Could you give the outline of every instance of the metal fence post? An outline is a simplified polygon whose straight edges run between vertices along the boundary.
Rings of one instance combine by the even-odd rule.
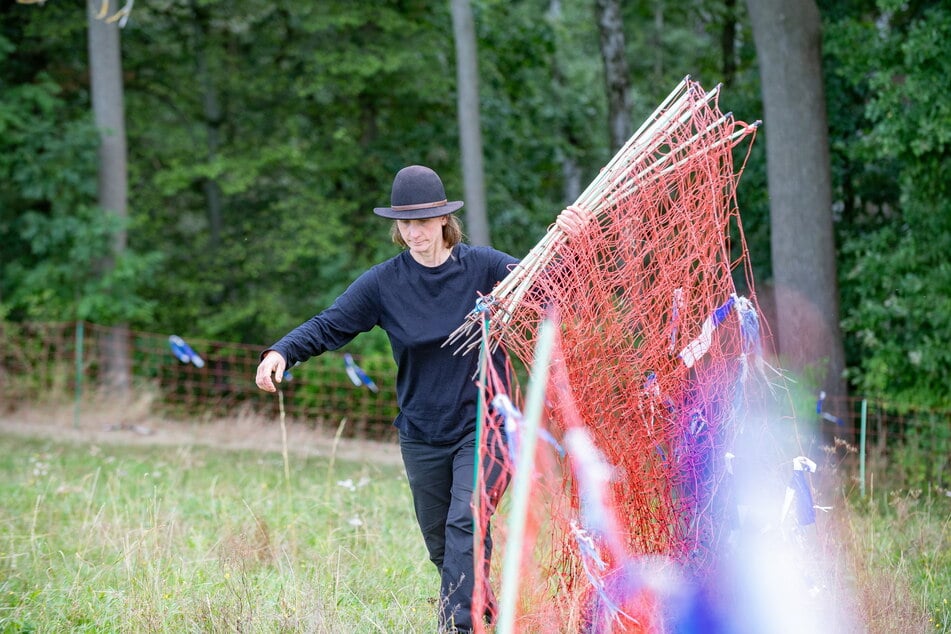
[[[76,371],[75,384],[75,396],[73,425],[74,429],[79,427],[80,409],[81,405],[84,361],[83,360],[84,336],[84,321],[77,321],[75,333],[75,367]]]
[[[863,399],[861,405],[860,432],[860,461],[859,465],[860,489],[861,497],[864,498],[866,493],[866,481],[865,477],[866,465],[866,441],[867,419],[867,400]]]

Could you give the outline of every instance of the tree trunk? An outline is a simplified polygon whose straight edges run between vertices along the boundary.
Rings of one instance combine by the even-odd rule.
[[[476,38],[471,8],[468,0],[451,0],[451,7],[456,53],[458,120],[459,126],[466,215],[466,231],[471,242],[476,245],[490,245],[490,238],[487,218],[482,143],[480,124],[480,106]]]
[[[633,133],[631,122],[630,84],[625,53],[625,39],[623,29],[623,23],[619,0],[596,0],[595,7],[600,36],[600,46],[605,74],[605,83],[608,103],[609,133],[612,152],[619,150]]]
[[[200,88],[206,139],[207,161],[212,162],[217,158],[221,142],[220,138],[223,115],[218,92],[209,63],[207,28],[208,24],[207,13],[199,8],[194,0],[191,4],[193,16],[194,51]],[[215,178],[204,178],[202,188],[205,196],[210,232],[210,248],[217,251],[221,245],[223,204],[221,188]]]
[[[736,0],[724,0],[724,21],[722,26],[721,35],[722,80],[724,85],[729,86],[733,83],[736,72]]]
[[[96,17],[102,4],[97,0],[88,0],[87,6],[89,63],[92,105],[95,123],[100,135],[100,144],[98,152],[98,190],[99,204],[105,213],[116,215],[124,221],[127,216],[127,157],[119,28],[116,23],[108,23]],[[131,384],[131,370],[128,325],[120,325],[109,330],[104,343],[105,373],[106,384],[112,391],[112,395],[124,400],[128,398]],[[107,271],[114,266],[116,256],[125,250],[127,237],[124,226],[116,233],[112,253],[103,255],[101,267]]]
[[[779,353],[794,370],[818,369],[820,385],[830,396],[845,396],[844,357],[839,320],[839,305],[831,199],[831,182],[826,111],[821,64],[820,16],[814,0],[747,0],[758,57],[764,105],[768,187],[771,201],[771,243]]]
[[[663,37],[665,27],[664,24],[664,4],[663,0],[654,0],[654,23],[652,33],[652,44],[654,51],[654,81],[660,84],[663,80],[664,76]]]
[[[582,170],[578,161],[566,150],[559,155],[563,182],[562,191],[565,205],[571,204],[578,199],[582,192]],[[553,76],[552,80],[558,93],[564,90],[565,78],[561,63],[563,46],[559,44],[556,37],[555,50],[551,60]],[[556,32],[562,29],[561,24],[564,20],[560,0],[550,0],[546,19],[557,25]],[[577,141],[566,118],[561,130],[567,146],[577,146]]]

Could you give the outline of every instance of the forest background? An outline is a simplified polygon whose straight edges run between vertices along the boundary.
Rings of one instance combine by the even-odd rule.
[[[708,86],[724,83],[720,106],[745,121],[764,120],[737,192],[758,298],[769,307],[781,350],[788,307],[768,296],[794,275],[800,305],[816,297],[830,336],[805,360],[831,375],[831,385],[906,408],[947,409],[951,404],[951,268],[946,255],[951,249],[951,105],[944,90],[951,71],[951,7],[939,2],[882,0],[750,1],[723,0],[653,1],[292,2],[260,0],[160,0],[137,3],[127,17],[118,5],[96,2],[3,3],[0,18],[0,321],[82,321],[264,346],[329,303],[366,267],[395,253],[384,224],[370,210],[387,202],[393,173],[408,163],[425,163],[440,172],[450,196],[473,202],[464,219],[470,237],[516,255],[525,255],[553,220],[615,152],[620,134],[637,126],[685,74]],[[110,100],[121,108],[111,124],[90,78],[98,53],[122,46]],[[350,348],[361,354],[384,354],[386,341],[378,330],[358,338]],[[472,16],[473,56],[467,63],[459,15]],[[482,151],[459,142],[475,112]],[[484,170],[485,216],[478,211],[478,170]],[[777,71],[776,56],[804,73]],[[766,159],[792,167],[773,175]]]

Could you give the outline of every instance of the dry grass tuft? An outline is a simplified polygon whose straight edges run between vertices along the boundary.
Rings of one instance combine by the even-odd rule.
[[[269,529],[266,523],[258,517],[253,522],[240,527],[236,530],[228,532],[221,541],[219,547],[219,557],[226,566],[242,573],[247,573],[261,566],[273,565],[276,558],[276,552],[273,546]]]

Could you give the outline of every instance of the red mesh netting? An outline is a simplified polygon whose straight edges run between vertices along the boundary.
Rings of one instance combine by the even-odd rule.
[[[516,449],[508,461],[508,469],[532,468],[531,491],[525,526],[517,542],[507,532],[513,503],[507,495],[491,524],[497,546],[491,575],[497,582],[508,543],[521,544],[514,628],[519,631],[662,631],[646,580],[676,569],[703,576],[713,564],[713,555],[729,521],[725,480],[736,419],[759,370],[759,326],[755,302],[737,295],[732,275],[739,269],[752,287],[734,192],[741,169],[734,169],[733,150],[738,143],[752,140],[755,128],[718,111],[717,94],[685,78],[575,203],[592,214],[585,231],[569,240],[554,227],[489,298],[484,298],[449,343],[462,353],[483,346],[505,346],[515,366],[533,366],[540,324],[549,316],[557,328],[535,466],[518,464]],[[507,427],[510,449],[519,443],[523,397],[517,392],[502,394],[488,366],[482,380],[484,432]],[[731,257],[730,228],[739,236],[738,259]],[[483,512],[476,530],[484,530],[488,520]],[[487,603],[484,591],[476,596],[476,606]]]

